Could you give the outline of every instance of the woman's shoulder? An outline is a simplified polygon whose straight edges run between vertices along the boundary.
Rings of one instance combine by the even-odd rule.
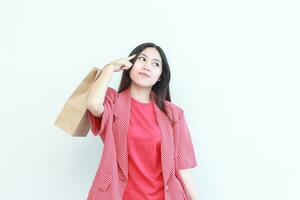
[[[171,118],[172,116],[173,121],[177,121],[181,118],[180,117],[183,113],[183,109],[178,105],[174,103],[167,100],[164,100],[165,109],[166,109],[169,114],[170,112]]]
[[[117,91],[113,88],[109,86],[108,85],[107,90],[106,92],[111,95],[117,95]]]
[[[113,88],[111,87],[107,87],[106,94],[105,98],[113,102],[115,102],[115,101],[117,98],[119,93]]]

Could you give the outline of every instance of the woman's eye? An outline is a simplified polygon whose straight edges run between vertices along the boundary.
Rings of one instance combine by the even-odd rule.
[[[143,57],[139,57],[138,59],[140,59],[144,61],[147,60]],[[157,62],[155,62],[156,66],[159,67],[161,65]]]

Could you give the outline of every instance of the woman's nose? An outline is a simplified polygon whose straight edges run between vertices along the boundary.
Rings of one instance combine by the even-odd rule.
[[[149,68],[147,64],[145,64],[143,68],[145,68],[143,69],[149,71]]]
[[[144,65],[144,69],[148,71],[149,71],[151,63],[146,62]]]

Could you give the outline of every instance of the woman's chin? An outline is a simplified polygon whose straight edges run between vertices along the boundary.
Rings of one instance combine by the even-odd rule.
[[[154,85],[151,83],[149,83],[149,81],[142,80],[141,80],[134,81],[135,84],[140,87],[151,87]]]

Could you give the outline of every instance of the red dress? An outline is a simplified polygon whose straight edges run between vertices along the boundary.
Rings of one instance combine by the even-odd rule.
[[[128,174],[129,178],[127,187],[124,194],[123,200],[164,200],[164,189],[161,160],[161,134],[160,129],[156,121],[155,112],[153,106],[153,102],[145,103],[140,102],[131,97],[131,109],[130,122],[128,130]]]

